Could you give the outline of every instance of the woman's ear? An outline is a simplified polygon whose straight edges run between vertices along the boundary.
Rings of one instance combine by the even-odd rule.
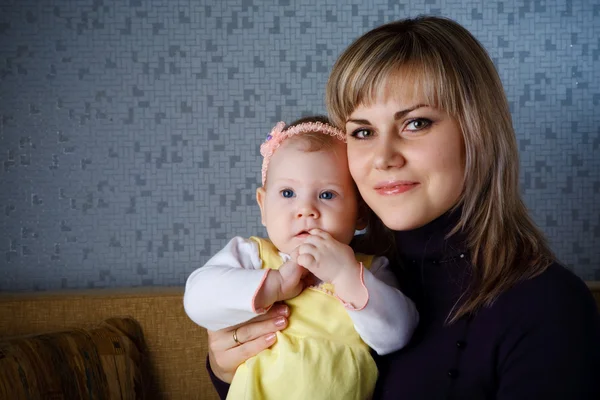
[[[261,222],[263,226],[266,226],[265,202],[266,192],[264,187],[258,187],[256,191],[256,199],[260,209],[261,215]]]

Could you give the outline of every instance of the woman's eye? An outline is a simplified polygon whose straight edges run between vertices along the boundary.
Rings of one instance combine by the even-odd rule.
[[[319,195],[320,200],[321,199],[330,200],[336,197],[336,196],[333,192],[327,191],[323,192]]]
[[[432,121],[424,118],[418,118],[412,120],[407,123],[406,129],[409,131],[418,131],[423,129],[431,125]]]
[[[285,190],[281,190],[280,194],[281,192],[282,197],[287,198],[292,198],[294,195],[294,191],[290,189],[283,189]]]
[[[355,130],[349,135],[351,136],[358,139],[365,139],[371,136],[372,136],[372,131],[364,128],[360,128],[360,129]]]

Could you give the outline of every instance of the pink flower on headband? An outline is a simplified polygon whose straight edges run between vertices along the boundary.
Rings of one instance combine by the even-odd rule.
[[[345,134],[339,129],[326,123],[318,122],[307,122],[296,125],[284,131],[286,125],[284,121],[279,121],[267,136],[265,141],[260,145],[260,152],[263,157],[262,170],[262,185],[264,186],[266,182],[266,177],[269,163],[272,156],[276,150],[282,143],[286,139],[293,136],[304,133],[313,132],[322,133],[333,137],[345,142],[346,138]]]

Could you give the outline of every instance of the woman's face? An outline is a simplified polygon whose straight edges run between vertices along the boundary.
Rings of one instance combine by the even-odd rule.
[[[411,230],[427,224],[446,212],[457,203],[462,192],[465,167],[465,154],[463,137],[456,120],[444,112],[427,105],[422,95],[417,94],[403,95],[412,91],[397,90],[393,95],[380,96],[369,105],[361,105],[352,112],[346,123],[350,172],[363,198],[389,229],[396,230]]]

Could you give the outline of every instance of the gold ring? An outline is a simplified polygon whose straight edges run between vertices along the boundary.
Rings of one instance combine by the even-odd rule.
[[[241,345],[243,343],[239,341],[237,337],[237,332],[238,328],[236,328],[233,332],[233,339],[237,345]]]

